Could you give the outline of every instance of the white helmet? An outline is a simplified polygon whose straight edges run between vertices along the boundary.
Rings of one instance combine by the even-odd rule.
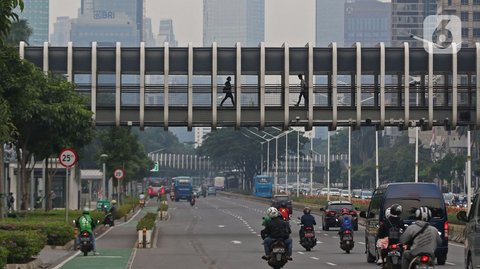
[[[386,209],[385,212],[385,218],[389,218],[392,214],[391,215],[391,211],[390,207]]]
[[[429,221],[432,215],[432,214],[429,208],[427,207],[423,207],[423,206],[419,208],[418,208],[415,213],[416,217],[417,220],[421,220],[427,222]]]
[[[267,214],[270,218],[274,218],[278,216],[279,212],[278,212],[277,208],[273,207],[271,207],[267,209]]]

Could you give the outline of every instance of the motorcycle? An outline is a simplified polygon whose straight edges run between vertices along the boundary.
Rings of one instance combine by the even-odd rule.
[[[348,229],[344,231],[343,232],[340,236],[340,246],[342,250],[346,251],[346,252],[348,255],[353,248],[354,246],[353,236],[353,232],[350,230]]]
[[[303,231],[303,237],[300,238],[300,244],[307,250],[305,251],[309,251],[316,245],[316,241],[314,229],[312,226],[302,226]]]
[[[285,244],[283,240],[276,240],[271,244],[270,249],[270,254],[267,261],[270,266],[275,269],[279,269],[281,268],[288,262],[287,257],[287,249]]]
[[[190,205],[193,206],[195,205],[195,198],[193,195],[190,200]]]
[[[84,256],[87,256],[89,251],[90,252],[93,251],[93,242],[91,241],[90,234],[88,231],[81,231],[79,235],[79,244],[78,246],[81,252],[83,252]],[[76,225],[76,221],[74,219],[73,223]]]
[[[139,201],[139,206],[142,208],[146,207],[145,206],[145,200],[143,199]]]
[[[384,269],[401,269],[401,263],[403,251],[403,248],[401,244],[397,244],[393,243],[389,244],[387,250],[387,254],[385,262],[383,266]]]
[[[412,269],[431,269],[435,268],[434,265],[434,257],[432,257],[428,254],[424,253],[419,253],[410,263],[409,268]]]

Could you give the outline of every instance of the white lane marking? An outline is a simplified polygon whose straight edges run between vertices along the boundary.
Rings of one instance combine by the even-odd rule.
[[[332,237],[338,239],[340,237],[336,236],[334,236]]]
[[[254,231],[252,231],[252,234],[258,234]]]
[[[224,228],[226,226],[222,225],[218,225],[219,228]]]
[[[310,257],[310,258],[315,260],[319,260],[319,258],[315,257]]]
[[[234,244],[242,244],[242,242],[237,240],[230,241]]]
[[[306,254],[305,253],[300,251],[296,252],[302,255]]]
[[[333,266],[337,266],[338,265],[330,262],[326,262],[326,264]]]
[[[256,235],[259,237],[262,235],[258,234]]]
[[[329,235],[325,233],[324,236],[328,236]]]
[[[322,241],[318,241],[317,239],[316,243],[319,244],[324,243]]]
[[[363,242],[357,242],[360,244],[365,245],[365,243]]]
[[[137,250],[137,248],[134,248],[131,255],[129,260],[128,263],[128,269],[131,269],[133,265],[134,260],[136,256]]]
[[[445,263],[448,265],[450,265],[455,266],[456,264],[455,263],[447,262]]]
[[[98,255],[100,256],[88,256],[84,258],[124,258],[121,256],[102,256]]]

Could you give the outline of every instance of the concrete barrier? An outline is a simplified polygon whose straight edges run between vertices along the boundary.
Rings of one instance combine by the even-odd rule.
[[[464,243],[466,234],[465,233],[465,225],[461,225],[449,224],[449,241],[453,241],[459,243]]]

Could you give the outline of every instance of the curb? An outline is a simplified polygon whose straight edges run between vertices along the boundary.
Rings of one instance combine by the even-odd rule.
[[[30,269],[43,268],[40,266],[44,263],[38,258],[34,259],[34,260],[24,264],[7,264],[5,268],[8,269]]]
[[[74,240],[70,240],[70,241],[65,244],[66,245],[61,246],[49,245],[45,245],[45,247],[43,248],[47,248],[53,250],[68,250],[72,249],[74,244]]]

